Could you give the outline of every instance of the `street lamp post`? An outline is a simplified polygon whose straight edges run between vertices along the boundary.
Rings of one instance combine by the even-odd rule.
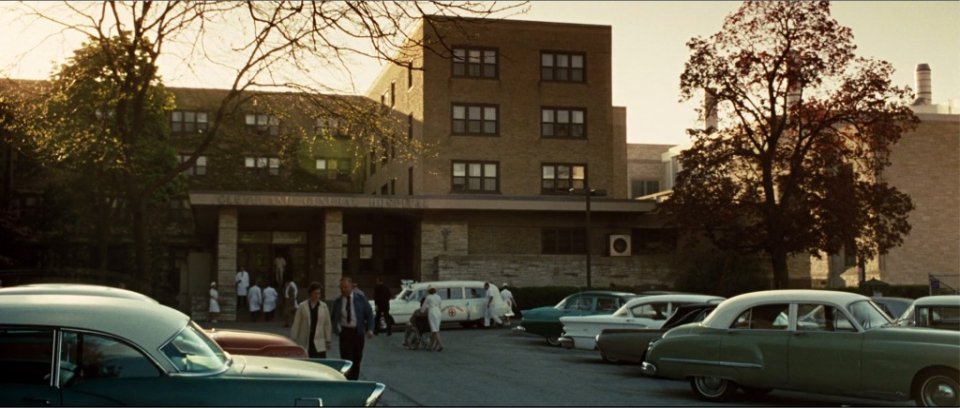
[[[596,190],[590,188],[588,178],[585,178],[583,192],[585,196],[585,213],[586,217],[585,228],[585,241],[586,263],[586,285],[588,289],[592,287],[591,254],[590,236],[591,222],[591,196],[606,196],[606,190]],[[573,193],[577,190],[571,187],[568,192]]]

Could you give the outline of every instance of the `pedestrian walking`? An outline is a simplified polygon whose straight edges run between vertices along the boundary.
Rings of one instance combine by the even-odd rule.
[[[331,318],[327,305],[321,301],[322,287],[319,282],[311,282],[307,289],[308,299],[297,306],[291,330],[291,337],[300,345],[306,349],[310,358],[326,358],[327,352],[330,348],[332,339]]]
[[[332,313],[333,329],[334,333],[339,336],[340,358],[352,361],[353,365],[346,375],[347,379],[358,380],[363,353],[365,338],[372,338],[375,323],[373,311],[366,297],[359,293],[355,293],[352,279],[345,277],[340,280],[341,296],[336,299]]]
[[[295,281],[291,280],[285,285],[284,292],[284,301],[285,307],[284,315],[285,320],[284,327],[289,327],[292,323],[299,305],[298,296],[299,289]]]
[[[250,274],[241,266],[235,277],[237,298],[237,307],[249,310],[247,298],[248,289],[250,285]]]
[[[503,323],[499,316],[495,316],[495,296],[497,292],[489,282],[484,282],[484,289],[485,291],[484,296],[485,300],[484,317],[484,327],[489,329],[491,318],[495,322],[497,326],[502,326]]]
[[[263,308],[265,319],[267,322],[271,321],[274,315],[277,308],[277,303],[279,295],[272,282],[267,284],[267,287],[263,291]]]
[[[501,292],[501,296],[510,311],[505,317],[505,321],[507,326],[511,326],[511,314],[516,315],[514,311],[514,297],[512,293],[508,288],[508,283],[504,282],[502,286]]]
[[[428,294],[421,306],[421,312],[426,312],[428,319],[431,335],[430,349],[438,351],[443,351],[443,345],[439,333],[442,317],[441,312],[442,300],[438,294],[436,288],[428,287]]]
[[[210,322],[213,323],[217,323],[220,312],[221,312],[219,302],[219,294],[217,289],[217,285],[216,281],[212,281],[210,285],[209,296],[209,310],[208,310]]]
[[[376,277],[376,286],[374,292],[374,300],[376,308],[376,314],[375,318],[376,324],[374,331],[375,335],[385,330],[388,336],[392,334],[392,330],[393,320],[389,313],[390,309],[390,304],[391,294],[389,289],[384,283],[380,277]]]
[[[263,299],[262,296],[262,291],[260,287],[260,280],[257,279],[254,285],[249,288],[248,293],[248,309],[250,313],[250,317],[251,321],[257,321],[261,312]]]

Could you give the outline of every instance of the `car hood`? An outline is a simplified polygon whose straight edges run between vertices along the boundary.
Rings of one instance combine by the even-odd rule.
[[[317,380],[344,381],[345,377],[339,372],[328,366],[321,363],[297,359],[254,356],[232,355],[233,363],[223,375],[250,378],[306,379]]]

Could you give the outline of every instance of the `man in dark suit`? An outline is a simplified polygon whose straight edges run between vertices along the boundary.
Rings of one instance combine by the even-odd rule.
[[[363,294],[355,292],[352,279],[344,276],[340,282],[341,296],[335,300],[332,315],[333,331],[339,338],[340,358],[352,361],[353,365],[346,375],[347,379],[357,380],[359,376],[360,365],[362,360],[365,337],[372,338],[375,324],[373,311],[367,299]]]
[[[376,277],[376,282],[377,284],[374,291],[374,300],[376,308],[376,316],[375,320],[377,324],[374,330],[374,335],[384,330],[380,326],[381,320],[385,325],[385,329],[388,336],[392,334],[392,319],[389,314],[389,309],[391,294],[389,289],[384,283],[380,277]]]

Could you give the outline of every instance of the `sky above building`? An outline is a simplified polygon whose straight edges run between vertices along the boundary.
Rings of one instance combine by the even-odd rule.
[[[697,36],[707,37],[721,29],[724,17],[736,11],[741,2],[543,1],[529,3],[525,13],[512,13],[509,19],[604,25],[612,26],[613,105],[627,107],[628,143],[683,144],[689,142],[685,129],[699,126],[694,109],[699,101],[679,102],[679,77],[689,56],[686,41]],[[960,2],[954,1],[851,1],[832,3],[832,13],[838,22],[852,29],[858,55],[886,60],[895,66],[894,85],[915,88],[915,67],[924,62],[931,66],[934,103],[960,103]],[[82,42],[82,37],[61,32],[59,28],[32,18],[23,18],[12,12],[19,6],[8,3],[0,11],[0,38],[4,39],[0,59],[0,77],[44,79]],[[161,65],[161,72],[168,86],[228,87],[223,75],[207,72],[204,66]],[[355,60],[350,76],[331,75],[332,87],[362,94],[376,77],[381,67],[377,60]]]

